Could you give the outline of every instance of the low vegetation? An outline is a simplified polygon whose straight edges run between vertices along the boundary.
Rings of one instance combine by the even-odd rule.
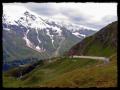
[[[117,85],[117,71],[116,54],[111,57],[110,62],[109,64],[103,64],[103,62],[101,61],[85,59],[81,59],[75,58],[77,59],[61,58],[55,58],[52,60],[48,62],[49,61],[44,62],[44,64],[39,64],[41,65],[35,66],[37,67],[30,72],[26,74],[21,78],[18,77],[18,78],[11,75],[10,74],[11,72],[12,74],[15,70],[10,70],[8,75],[8,72],[3,73],[3,86],[6,87],[116,87]]]

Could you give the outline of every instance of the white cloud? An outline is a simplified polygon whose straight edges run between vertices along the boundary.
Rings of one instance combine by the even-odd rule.
[[[101,28],[105,25],[107,25],[107,24],[112,22],[113,21],[117,20],[117,3],[16,3],[14,4],[21,5],[22,5],[35,12],[41,15],[42,16],[44,16],[56,19],[69,21],[79,24],[81,24],[86,26],[90,26],[91,27],[100,29]],[[11,4],[12,6],[13,4],[13,3]]]
[[[69,17],[66,16],[60,13],[52,16],[50,17],[53,19],[58,19],[62,21],[69,21]]]

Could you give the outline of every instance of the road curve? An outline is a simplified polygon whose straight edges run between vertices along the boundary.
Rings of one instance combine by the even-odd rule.
[[[93,56],[70,56],[70,58],[79,58],[92,59],[104,61],[105,64],[109,63],[109,58],[105,57]]]

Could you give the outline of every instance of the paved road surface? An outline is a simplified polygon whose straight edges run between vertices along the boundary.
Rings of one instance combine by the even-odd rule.
[[[92,59],[104,61],[105,64],[109,63],[109,58],[105,57],[92,56],[71,56],[73,57],[69,56],[72,58],[79,58]]]

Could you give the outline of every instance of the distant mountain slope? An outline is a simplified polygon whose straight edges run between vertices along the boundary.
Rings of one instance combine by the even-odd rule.
[[[100,56],[109,56],[115,52],[116,52],[117,48],[117,21],[115,21],[103,28],[99,31],[93,35],[89,37],[86,38],[79,43],[78,43],[70,49],[68,53],[66,54],[71,55],[90,55],[95,56],[93,55]]]
[[[6,5],[4,6],[3,7],[3,14],[2,18],[3,32],[3,45],[4,61],[12,61],[17,59],[18,60],[30,58],[34,58],[34,57],[39,59],[50,58],[50,57],[62,55],[65,51],[69,50],[73,45],[80,41],[84,38],[96,32],[95,29],[86,27],[81,25],[77,25],[72,23],[69,23],[65,22],[65,23],[55,20],[48,19],[44,19],[39,15],[31,11],[25,7],[23,6],[16,6]]]

